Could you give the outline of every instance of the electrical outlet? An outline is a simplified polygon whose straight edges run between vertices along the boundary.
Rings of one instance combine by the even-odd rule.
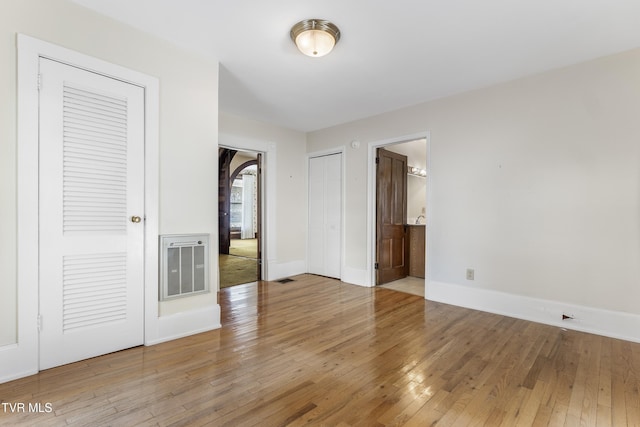
[[[468,268],[466,271],[466,279],[469,280],[474,280],[474,269],[472,269]]]

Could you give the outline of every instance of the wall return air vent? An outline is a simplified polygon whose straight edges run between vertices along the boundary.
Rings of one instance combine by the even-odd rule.
[[[160,236],[160,300],[162,301],[209,292],[209,234],[191,234],[189,235],[168,235]]]

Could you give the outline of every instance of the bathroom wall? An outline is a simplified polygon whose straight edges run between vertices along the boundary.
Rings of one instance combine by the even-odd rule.
[[[426,217],[427,185],[427,178],[414,175],[408,173],[407,182],[407,223],[414,224],[420,215],[424,216],[420,219],[420,223],[426,224],[425,215]],[[407,165],[426,171],[428,168],[427,149],[426,140],[421,139],[419,140],[390,145],[385,147],[386,150],[407,156]]]

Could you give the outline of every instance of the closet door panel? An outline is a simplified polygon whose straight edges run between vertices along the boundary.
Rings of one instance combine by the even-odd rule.
[[[309,162],[309,221],[308,272],[314,274],[337,278],[341,278],[341,266],[342,254],[341,247],[342,225],[342,154],[333,154],[331,155],[311,158]]]

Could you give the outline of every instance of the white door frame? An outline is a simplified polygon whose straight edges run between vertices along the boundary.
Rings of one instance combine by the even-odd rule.
[[[430,281],[431,267],[431,259],[428,255],[430,252],[430,233],[432,217],[431,188],[431,166],[430,143],[430,131],[423,132],[368,143],[368,168],[369,172],[368,181],[368,197],[367,226],[367,270],[368,286],[375,286],[376,282],[374,265],[375,261],[376,241],[376,160],[377,148],[388,146],[419,139],[426,139],[427,190],[426,199],[426,220],[425,255],[426,259],[425,266],[425,297],[428,285]]]
[[[17,344],[0,350],[0,381],[36,373],[39,369],[38,304],[38,231],[38,192],[38,109],[39,59],[44,57],[130,83],[145,88],[145,231],[144,280],[145,344],[153,342],[158,334],[158,249],[159,151],[159,83],[156,78],[24,35],[17,34],[18,58],[18,140],[17,153],[18,165],[17,205],[18,209],[17,240],[17,295],[18,313]]]

